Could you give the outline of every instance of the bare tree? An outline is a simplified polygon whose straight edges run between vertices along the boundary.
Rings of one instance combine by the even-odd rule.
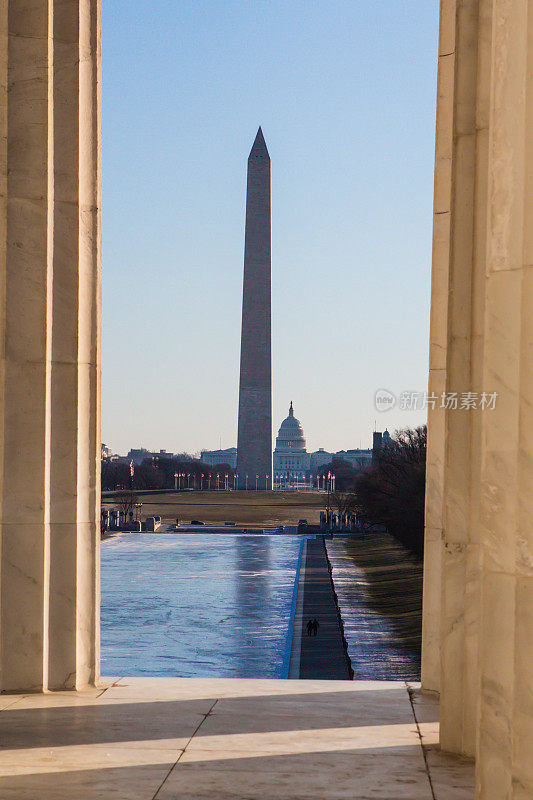
[[[115,493],[115,501],[126,517],[128,516],[129,512],[133,510],[135,506],[139,501],[137,493],[132,490],[123,490]]]
[[[427,429],[425,425],[414,429],[403,429],[396,432],[391,443],[380,450],[377,462],[372,469],[359,475],[355,482],[356,508],[358,519],[363,522],[385,525],[388,531],[420,556],[423,552],[424,524],[425,473]]]
[[[356,495],[352,492],[335,492],[330,495],[330,506],[334,508],[340,515],[353,512],[357,509],[357,502]]]

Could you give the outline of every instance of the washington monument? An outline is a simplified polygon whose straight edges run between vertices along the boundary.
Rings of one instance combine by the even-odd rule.
[[[271,350],[271,170],[270,159],[261,128],[259,128],[248,159],[243,293],[238,430],[237,468],[239,488],[272,488],[272,407]]]

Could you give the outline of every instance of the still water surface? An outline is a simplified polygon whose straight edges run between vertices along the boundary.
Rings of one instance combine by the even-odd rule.
[[[227,535],[209,534],[135,534],[131,533],[102,542],[101,554],[102,588],[102,674],[118,676],[241,677],[278,678],[282,671],[300,543],[298,536]]]

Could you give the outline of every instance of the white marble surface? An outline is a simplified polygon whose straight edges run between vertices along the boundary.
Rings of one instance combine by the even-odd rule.
[[[105,686],[88,692],[1,696],[0,701],[0,797],[4,800],[194,800],[225,798],[273,800],[331,800],[376,798],[402,800],[467,800],[473,799],[473,770],[470,763],[440,754],[436,744],[438,737],[437,702],[402,682],[283,681],[277,680],[110,678]]]
[[[476,797],[480,800],[531,800],[533,796],[533,679],[531,635],[533,615],[532,503],[533,491],[533,321],[533,142],[532,3],[518,0],[441,0],[437,117],[429,391],[497,393],[495,408],[476,412],[429,410],[428,437],[422,681],[425,688],[440,690],[440,744],[446,751],[476,756]]]
[[[100,388],[100,0],[68,2],[25,0],[2,4],[0,15],[1,63],[2,199],[0,217],[0,380],[1,447],[0,516],[2,552],[0,563],[0,685],[6,691],[75,688],[97,681],[99,624]]]

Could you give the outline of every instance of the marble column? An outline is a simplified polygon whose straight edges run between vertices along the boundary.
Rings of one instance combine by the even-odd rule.
[[[476,757],[477,797],[489,800],[533,798],[533,771],[529,755],[533,750],[533,642],[533,551],[531,531],[533,472],[533,372],[531,367],[533,299],[533,69],[533,0],[441,0],[430,365],[430,391],[437,395],[436,408],[429,411],[422,687],[441,692],[441,745],[445,750]],[[461,409],[461,393],[475,393],[478,409]],[[441,407],[437,396],[457,392],[458,407]],[[481,393],[497,393],[496,407],[479,408]]]
[[[11,0],[3,5],[3,85],[9,89],[2,99],[4,129],[2,163],[6,199],[2,221],[2,382],[2,453],[0,597],[1,633],[1,686],[3,690],[42,690],[81,687],[98,681],[99,643],[99,549],[100,241],[100,0]]]
[[[533,320],[533,0],[494,0],[493,35],[493,77],[490,96],[490,134],[489,145],[485,339],[484,380],[499,396],[494,410],[484,415],[481,479],[481,498],[483,554],[482,591],[483,601],[480,652],[479,732],[477,758],[477,794],[484,800],[533,798]]]
[[[466,392],[479,396],[483,389],[483,346],[485,245],[487,196],[486,190],[491,38],[489,4],[481,0],[450,0],[441,4],[441,13],[436,164],[431,346],[429,390],[435,401],[429,412],[429,445],[427,479],[425,599],[423,660],[423,686],[441,692],[441,744],[451,752],[475,754],[480,572],[479,518],[481,429],[481,410],[462,407]]]

